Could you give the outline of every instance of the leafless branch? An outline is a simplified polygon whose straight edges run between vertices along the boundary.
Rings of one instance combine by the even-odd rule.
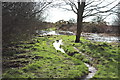
[[[110,12],[117,6],[119,5],[117,4],[110,9],[104,11],[98,10],[100,9],[105,7],[106,6],[96,8],[91,9],[87,10],[90,11],[84,15],[83,18],[90,16],[93,16],[99,13],[105,13]],[[96,12],[92,13],[93,10],[96,10]],[[109,6],[111,4],[110,2]],[[91,12],[91,14],[87,14],[90,13]],[[105,5],[107,6],[109,5]]]
[[[71,4],[71,6],[74,6],[76,10],[78,9],[75,3],[70,0],[69,0]]]
[[[48,2],[48,3],[43,4],[42,8],[38,11],[35,12],[31,15],[29,16],[31,17],[36,14],[41,12],[45,9],[51,4],[52,4],[52,2]]]
[[[72,5],[70,6],[73,12],[77,14],[77,10],[76,12],[75,10]]]

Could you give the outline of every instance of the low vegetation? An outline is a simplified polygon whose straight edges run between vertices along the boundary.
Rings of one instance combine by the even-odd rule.
[[[23,41],[17,45],[13,47],[15,55],[14,53],[12,56],[10,55],[10,57],[6,56],[3,57],[3,68],[4,66],[3,73],[3,78],[80,78],[86,74],[88,74],[88,69],[84,64],[84,62],[88,63],[94,66],[98,70],[94,77],[95,78],[118,78],[118,52],[118,44],[116,43],[95,42],[91,42],[91,41],[84,39],[86,38],[81,37],[81,43],[74,43],[75,37],[76,36],[62,35],[58,35],[54,36],[43,36],[45,37],[38,36],[34,38],[30,41]],[[56,51],[52,44],[55,40],[61,40],[59,39],[63,39],[63,44],[65,44],[61,46],[65,51],[67,53],[63,53],[59,51]],[[88,56],[85,56],[81,55],[78,51],[73,48],[76,47],[81,52]],[[3,54],[5,55],[11,54],[7,52]],[[92,58],[92,60],[89,60],[89,58]]]
[[[8,57],[4,57],[3,68],[4,66],[3,74],[3,78],[79,78],[83,76],[88,73],[88,69],[84,64],[83,62],[78,59],[75,58],[68,55],[68,54],[73,52],[74,54],[73,47],[68,47],[68,45],[64,45],[67,47],[66,50],[67,54],[63,53],[59,52],[61,51],[56,51],[52,44],[54,41],[55,40],[60,39],[67,36],[46,36],[44,37],[37,37],[33,39],[32,40],[32,41],[25,42],[21,42],[19,45],[15,46],[16,50],[16,54],[15,54],[12,56]],[[69,37],[65,39],[64,40],[64,41],[69,39],[73,37]]]
[[[81,52],[87,55],[87,57],[84,57],[83,60],[86,61],[97,68],[98,71],[97,72],[94,77],[95,78],[118,78],[118,60],[119,62],[118,58],[119,60],[118,55],[119,57],[118,53],[120,53],[119,50],[118,45],[114,43],[110,43],[110,44],[108,43],[98,42],[84,41],[81,43],[73,45],[78,48]],[[88,61],[87,58],[88,58],[91,57],[92,59],[92,61]],[[77,58],[79,56],[78,54]],[[87,60],[84,60],[85,59]]]

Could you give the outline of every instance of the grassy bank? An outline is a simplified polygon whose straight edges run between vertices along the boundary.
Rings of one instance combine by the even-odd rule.
[[[82,36],[81,41],[83,42],[79,43],[74,43],[75,37],[76,36],[59,35],[57,36],[49,36],[39,37],[39,36],[35,38],[30,41],[22,42],[18,45],[14,47],[16,51],[14,55],[9,57],[4,57],[3,61],[4,61],[3,77],[8,78],[79,78],[85,74],[89,73],[88,72],[88,68],[84,65],[84,62],[90,63],[91,64],[97,68],[98,70],[94,78],[118,78],[118,52],[118,47],[116,43],[108,43],[96,42],[92,42],[83,38]],[[60,46],[65,50],[66,53],[61,53],[60,51],[56,51],[52,44],[54,41],[55,40],[60,40],[58,39],[63,39],[64,46]],[[87,57],[86,57],[82,55],[72,47],[75,47],[79,49],[79,51],[87,55],[89,56]],[[87,58],[92,57],[92,61],[91,61]]]
[[[119,65],[118,67],[119,59],[119,53],[120,53],[119,49],[118,44],[114,43],[96,42],[86,41],[84,41],[81,43],[73,45],[78,48],[81,52],[89,56],[85,57],[84,56],[83,60],[93,65],[93,66],[97,68],[98,71],[97,72],[94,77],[95,78],[117,78],[119,77],[118,74]],[[87,60],[90,56],[92,59],[92,61],[89,61]],[[86,60],[84,60],[85,59],[86,57]]]

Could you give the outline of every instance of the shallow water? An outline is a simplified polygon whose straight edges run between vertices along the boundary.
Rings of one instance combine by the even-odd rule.
[[[46,31],[42,30],[38,32],[38,31],[36,32],[40,35],[75,35],[75,33],[68,31]]]
[[[55,48],[57,50],[62,51],[60,52],[65,53],[65,52],[61,47],[60,49],[60,45],[63,45],[62,40],[63,39],[55,41],[54,41],[53,45]]]
[[[68,31],[62,31],[58,32],[54,31],[40,31],[39,34],[42,35],[68,35],[66,34],[71,35],[76,35],[72,32]],[[88,67],[89,72],[87,76],[86,74],[83,80],[87,80],[93,77],[95,74],[97,70],[95,69],[96,68],[87,63],[83,63]],[[57,40],[59,41],[54,41],[53,45],[55,48],[55,49],[60,51],[64,53],[66,52],[61,48],[60,49],[60,45],[63,45],[62,40]],[[80,53],[85,56],[88,56],[86,55],[81,52],[75,47],[73,48],[75,49]],[[89,60],[92,60],[92,58],[89,58]]]
[[[85,75],[84,79],[81,80],[88,80],[94,76],[97,71],[96,68],[87,63],[83,63],[88,67],[89,73],[86,75]],[[79,48],[78,50],[75,46],[74,49],[75,49],[81,54],[87,57],[89,57],[89,60],[92,61],[92,58],[85,54],[79,51]]]
[[[88,67],[89,73],[89,74],[85,76],[84,80],[88,80],[94,76],[97,71],[95,68],[95,67],[92,66],[87,63],[83,63]]]
[[[106,36],[102,34],[92,33],[82,33],[81,35],[85,37],[87,37],[85,38],[92,41],[103,42],[119,42],[120,41],[120,37],[110,36]],[[42,31],[38,31],[36,32],[40,35],[44,35],[42,36],[47,35],[74,35],[76,34],[70,31],[48,31],[40,30]]]
[[[55,31],[46,31],[42,30],[37,33],[40,35],[44,35],[42,36],[47,35],[61,35]]]
[[[106,36],[102,34],[92,33],[82,33],[82,36],[86,37],[89,41],[90,40],[100,42],[119,42],[120,41],[120,37],[112,36]]]
[[[105,42],[119,42],[120,41],[120,37],[110,36],[106,36],[102,34],[90,33],[82,33],[82,36],[85,37],[87,37],[85,38],[92,41]],[[68,31],[40,31],[39,34],[42,35],[75,35],[75,33]],[[96,68],[87,63],[83,63],[88,67],[89,72],[84,78],[83,80],[87,80],[93,77],[97,71]],[[78,52],[87,57],[89,57],[89,60],[92,61],[92,58],[87,55],[86,55],[81,52],[76,48],[74,47],[77,51],[78,50]],[[60,44],[59,43],[59,47],[57,43],[58,42],[54,42],[53,44],[55,48],[56,44],[57,44],[56,50],[59,49],[57,50],[62,50],[59,48]]]

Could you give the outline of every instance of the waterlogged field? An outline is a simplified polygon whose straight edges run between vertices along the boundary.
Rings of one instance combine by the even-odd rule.
[[[81,43],[74,43],[75,37],[76,36],[62,35],[58,35],[54,36],[45,36],[43,37],[39,36],[35,38],[30,41],[22,42],[16,46],[14,47],[16,51],[14,55],[8,57],[4,57],[3,62],[3,68],[4,66],[3,73],[3,78],[80,78],[89,72],[87,67],[85,66],[84,62],[88,63],[94,66],[98,70],[95,75],[94,78],[118,78],[118,52],[118,46],[116,43],[112,43],[92,42],[83,38],[82,36],[81,41]],[[52,44],[55,40],[59,40],[62,39],[64,45],[60,46],[65,50],[66,53],[63,53],[59,51],[56,51]],[[75,47],[81,52],[88,56],[81,55],[78,51],[73,48]],[[90,62],[89,58],[93,58],[92,59]],[[6,53],[7,55],[11,53]]]

